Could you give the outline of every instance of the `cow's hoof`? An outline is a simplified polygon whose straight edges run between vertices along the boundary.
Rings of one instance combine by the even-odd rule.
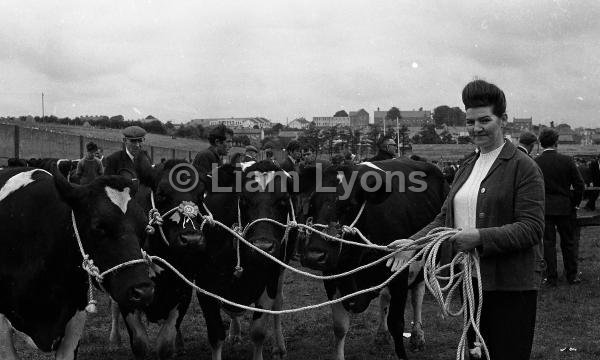
[[[419,352],[424,350],[425,346],[425,342],[424,333],[422,329],[413,329],[411,333],[411,336],[409,342],[409,347],[410,351],[415,352]]]
[[[390,333],[389,332],[385,330],[380,329],[375,333],[374,342],[375,344],[381,346],[389,345],[393,343],[392,337]]]

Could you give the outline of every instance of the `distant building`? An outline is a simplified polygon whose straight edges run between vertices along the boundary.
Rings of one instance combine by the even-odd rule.
[[[236,118],[231,118],[219,118],[199,119],[195,119],[190,121],[190,125],[195,125],[193,126],[201,125],[205,127],[210,127],[217,126],[223,124],[228,127],[233,128],[254,128],[255,126],[261,129],[266,128],[272,128],[272,122],[266,118],[258,117]]]
[[[514,129],[530,131],[531,130],[532,124],[532,117],[528,118],[513,118],[513,127]]]
[[[421,127],[424,125],[432,122],[432,115],[431,111],[427,110],[420,110],[402,111],[401,109],[400,114],[401,117],[398,123],[400,126],[404,125],[410,127]],[[382,111],[378,110],[374,112],[374,125],[383,125],[383,121],[384,121],[388,111]],[[386,126],[396,126],[396,119],[388,120],[387,119]]]
[[[323,127],[344,126],[350,126],[350,117],[313,117],[313,121],[317,127]]]
[[[351,127],[356,128],[364,127],[369,125],[370,117],[369,113],[365,110],[361,109],[357,111],[350,111],[349,115],[350,121],[350,125]]]
[[[303,118],[298,118],[300,119],[296,119],[290,122],[288,125],[289,128],[298,129],[304,129],[308,128],[311,122]]]

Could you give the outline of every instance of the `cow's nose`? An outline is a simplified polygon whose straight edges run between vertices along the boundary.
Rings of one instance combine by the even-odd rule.
[[[253,242],[255,246],[264,251],[268,253],[274,252],[273,251],[275,247],[275,243],[273,240],[263,237],[262,237],[255,239]]]
[[[150,283],[143,283],[145,284],[140,284],[134,287],[130,290],[130,294],[129,299],[134,305],[143,306],[147,306],[152,302],[154,294],[154,286]]]
[[[206,241],[204,237],[201,233],[197,233],[193,232],[195,233],[188,233],[180,234],[179,239],[180,243],[185,246],[188,246],[193,247],[200,250],[205,250],[206,246]]]

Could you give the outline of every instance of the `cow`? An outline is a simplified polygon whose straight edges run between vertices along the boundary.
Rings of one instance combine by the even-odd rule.
[[[277,310],[281,309],[283,298],[282,292],[283,268],[271,260],[240,242],[240,267],[237,267],[237,242],[229,232],[217,226],[209,226],[204,229],[207,242],[206,257],[199,261],[196,280],[198,286],[242,305],[254,305],[259,308]],[[230,164],[223,165],[213,172],[212,179],[213,183],[205,201],[215,219],[228,226],[237,226],[241,229],[257,219],[271,219],[284,224],[291,218],[293,187],[290,175],[282,170],[280,166],[269,160],[264,160],[259,162],[243,163],[241,169]],[[257,247],[284,262],[288,262],[293,254],[297,229],[289,230],[287,238],[285,228],[269,222],[259,222],[246,229],[245,238]],[[221,306],[220,302],[209,296],[198,293],[198,300],[205,317],[209,343],[212,348],[212,360],[220,360],[225,334],[220,312]],[[250,336],[253,343],[253,359],[258,360],[263,359],[263,344],[267,334],[267,323],[269,316],[263,313],[254,312],[250,330]],[[240,326],[238,317],[244,312],[237,307],[224,305],[222,309],[232,317],[228,338],[234,340],[239,337]],[[273,351],[274,357],[283,357],[287,354],[279,316],[274,316],[275,345]],[[235,188],[236,178],[241,186]]]
[[[312,217],[312,222],[326,225],[328,234],[341,237],[343,225],[349,226],[358,215],[361,207],[365,202],[364,210],[354,226],[375,244],[386,245],[396,239],[407,238],[427,224],[438,214],[449,188],[440,170],[431,164],[407,160],[388,160],[349,166],[334,166],[326,168],[320,173],[314,168],[305,170],[300,176],[300,191],[309,197],[308,216]],[[301,261],[304,266],[323,271],[326,275],[348,271],[384,256],[385,252],[349,245],[327,240],[313,232],[307,239]],[[403,342],[404,318],[404,309],[409,281],[409,271],[405,270],[394,279],[382,293],[380,304],[382,313],[379,332],[388,330],[392,337],[398,358],[405,359],[406,354]],[[329,299],[335,299],[381,283],[392,275],[384,263],[380,264],[347,277],[323,282]],[[336,344],[335,359],[344,360],[344,344],[349,325],[349,313],[362,313],[379,292],[373,292],[353,297],[332,306]],[[424,289],[421,273],[418,279],[412,279],[420,272],[411,267],[411,283],[416,283],[412,296],[415,317],[413,338],[423,342],[420,314]],[[346,239],[362,242],[356,235],[346,231]],[[324,187],[318,190],[315,179],[317,175]]]
[[[71,182],[71,177],[75,174],[79,160],[74,160],[54,158],[31,158],[27,161],[20,159],[17,160],[21,160],[15,163],[15,165],[20,166],[27,166],[31,167],[40,168],[52,172],[54,168],[58,168],[58,170],[67,180]]]
[[[151,196],[153,196],[156,208],[161,215],[172,209],[177,209],[165,216],[159,229],[157,225],[149,229],[150,233],[143,247],[148,254],[163,258],[189,278],[193,278],[194,274],[191,270],[199,255],[206,247],[205,239],[200,230],[201,224],[201,210],[207,178],[200,176],[196,177],[191,164],[184,160],[172,159],[153,167],[145,153],[141,153],[134,160],[136,175],[142,189],[146,186],[152,193],[140,189],[135,199],[149,214],[152,208]],[[128,309],[120,309],[128,332],[131,349],[136,359],[144,359],[152,354],[147,331],[141,319],[142,312],[150,322],[161,324],[156,343],[156,352],[161,360],[172,358],[178,350],[183,350],[183,341],[179,328],[190,303],[192,295],[192,288],[181,280],[175,273],[167,268],[156,272],[152,278],[155,283],[155,292],[154,299],[147,308],[132,311]],[[110,338],[110,343],[114,346],[121,342],[118,330],[119,309],[113,305]],[[192,177],[187,188],[178,187],[176,181],[188,181],[187,175]]]
[[[144,235],[145,217],[138,204],[130,200],[135,190],[131,181],[117,176],[104,176],[85,186],[71,185],[58,172],[50,173],[42,169],[22,168],[8,168],[0,171],[0,265],[0,359],[17,359],[12,337],[13,331],[24,336],[28,342],[44,352],[56,351],[56,359],[74,359],[85,322],[89,290],[88,274],[83,268],[83,253],[87,254],[100,273],[127,261],[143,259],[140,243]],[[152,300],[154,287],[148,275],[149,268],[145,261],[139,261],[103,276],[100,284],[123,309],[143,308]]]

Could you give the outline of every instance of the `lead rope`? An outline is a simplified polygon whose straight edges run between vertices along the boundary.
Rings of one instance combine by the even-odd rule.
[[[75,216],[73,211],[71,211],[71,217],[74,233],[79,249],[81,255],[83,259],[82,264],[82,268],[88,275],[88,303],[85,308],[85,311],[90,314],[97,313],[97,302],[94,297],[93,280],[94,278],[101,290],[106,292],[102,284],[105,275],[120,269],[124,267],[140,263],[152,264],[151,257],[146,254],[143,249],[141,251],[142,259],[130,260],[115,266],[101,273],[88,254],[85,253],[76,222]]]

